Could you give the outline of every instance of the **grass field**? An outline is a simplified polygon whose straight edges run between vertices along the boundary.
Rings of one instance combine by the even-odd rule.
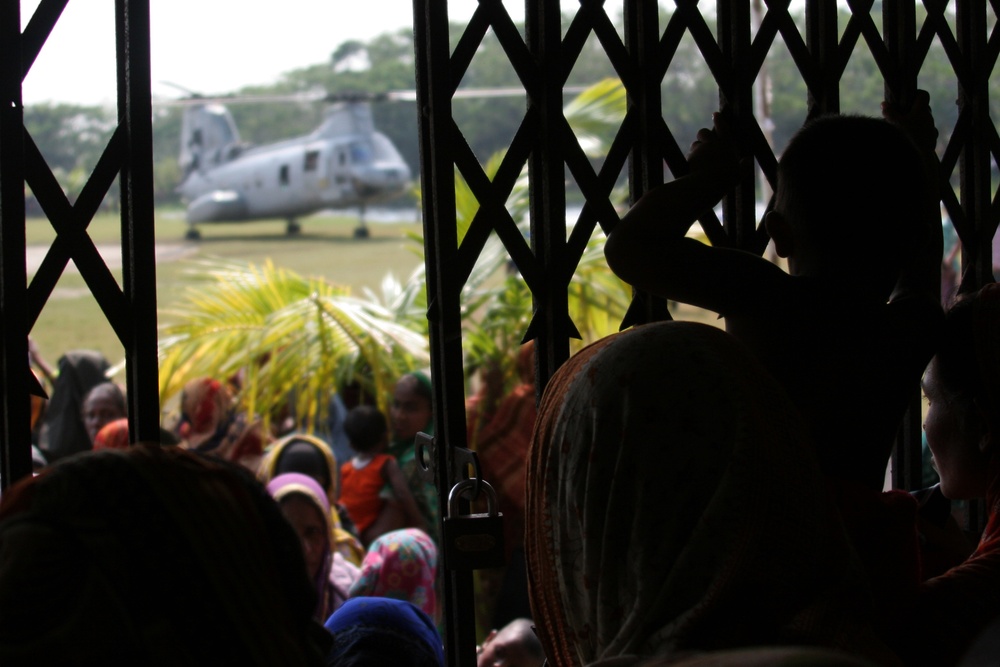
[[[407,233],[420,233],[423,227],[415,223],[373,223],[369,225],[371,236],[365,240],[354,239],[352,233],[357,224],[357,217],[310,217],[302,220],[303,232],[295,237],[286,237],[284,221],[205,225],[201,227],[202,240],[194,242],[184,240],[186,225],[178,215],[156,215],[156,244],[175,246],[186,255],[184,259],[157,263],[157,305],[160,310],[168,309],[193,285],[192,272],[199,260],[216,259],[262,264],[269,258],[275,265],[306,276],[317,276],[349,287],[358,295],[366,287],[377,292],[384,276],[391,271],[399,280],[405,280],[422,261],[418,245],[407,237]],[[46,358],[53,363],[65,350],[86,348],[99,350],[115,363],[123,357],[122,348],[81,277],[70,262],[31,333]],[[88,230],[96,245],[117,244],[120,238],[119,219],[114,215],[103,215],[94,219]],[[46,219],[28,219],[26,231],[29,246],[45,248],[56,235]],[[112,273],[121,281],[121,269],[113,269]]]
[[[168,246],[184,259],[157,263],[157,306],[161,313],[185,297],[186,292],[197,284],[193,275],[203,260],[237,261],[261,265],[269,259],[278,267],[288,269],[306,277],[322,277],[331,282],[350,287],[353,293],[361,295],[366,287],[379,294],[381,281],[389,272],[404,282],[422,262],[419,243],[410,239],[409,235],[422,233],[422,226],[414,222],[369,224],[370,238],[362,240],[352,237],[358,219],[352,216],[310,217],[302,220],[303,232],[291,238],[285,234],[285,222],[280,220],[249,223],[202,225],[202,240],[186,241],[182,214],[168,212],[155,217],[157,246]],[[81,277],[70,262],[31,333],[43,355],[53,364],[63,352],[72,349],[97,349],[115,364],[124,357],[122,347]],[[115,215],[103,215],[94,219],[87,231],[98,247],[120,243],[119,218]],[[26,230],[29,247],[43,251],[56,235],[46,219],[28,219]],[[680,304],[673,312],[674,318],[701,321],[718,326],[722,323],[713,314]],[[121,270],[116,268],[111,271],[120,282]]]

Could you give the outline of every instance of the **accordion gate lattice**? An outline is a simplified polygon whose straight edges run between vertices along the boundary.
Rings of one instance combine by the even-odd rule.
[[[623,1],[624,31],[619,35],[601,0],[560,3],[548,0],[527,3],[524,36],[517,30],[500,0],[482,0],[451,52],[446,5],[428,0],[414,0],[430,330],[438,440],[434,464],[441,499],[464,473],[465,424],[459,293],[491,231],[497,233],[532,294],[535,312],[524,338],[537,341],[537,386],[541,387],[569,355],[569,339],[577,333],[566,303],[569,283],[596,226],[609,233],[619,220],[609,198],[617,176],[627,167],[631,200],[664,181],[663,164],[675,177],[687,173],[685,155],[661,110],[661,84],[684,36],[692,38],[718,86],[720,103],[733,110],[739,131],[769,185],[776,184],[777,159],[753,111],[754,88],[771,47],[780,39],[793,59],[807,91],[808,117],[840,111],[840,80],[852,56],[861,48],[869,50],[884,84],[885,99],[904,106],[914,97],[921,66],[936,39],[942,46],[955,73],[959,118],[940,157],[938,176],[946,187],[958,171],[959,194],[943,186],[943,203],[963,243],[963,290],[992,280],[991,242],[1000,218],[1000,205],[990,183],[991,166],[1000,160],[1000,139],[989,113],[989,79],[1000,51],[999,2],[924,0],[919,16],[916,2],[885,0],[876,11],[873,0],[849,0],[850,19],[841,29],[836,1],[806,0],[804,29],[800,30],[790,12],[790,0],[765,1],[759,26],[755,30],[750,0],[717,2],[715,35],[697,0],[675,0],[664,26],[656,3],[640,0]],[[527,93],[527,108],[496,177],[490,182],[451,116],[451,98],[488,30],[492,30]],[[596,36],[628,93],[628,110],[606,158],[596,173],[562,115],[562,89],[589,36]],[[762,253],[768,240],[756,213],[755,166],[746,160],[737,185],[723,200],[722,220],[711,213],[699,221],[712,243]],[[457,610],[471,608],[471,577],[449,572],[445,586],[449,664],[473,664],[473,624]],[[895,485],[914,489],[920,474],[920,396],[915,386],[914,399],[903,426],[893,468]],[[529,167],[531,247],[503,207],[523,166]],[[455,170],[467,181],[481,206],[460,246],[455,232]],[[622,327],[670,317],[662,300],[637,292]],[[567,168],[580,187],[586,202],[571,231],[566,226],[564,172]],[[573,13],[563,33],[561,9]]]

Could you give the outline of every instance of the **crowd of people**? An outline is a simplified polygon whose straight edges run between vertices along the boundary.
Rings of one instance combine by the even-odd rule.
[[[0,605],[12,616],[32,590],[47,597],[61,578],[52,573],[74,549],[64,544],[40,563],[35,549],[51,549],[50,523],[58,521],[58,502],[73,502],[62,531],[69,542],[84,541],[78,556],[107,587],[68,586],[65,591],[81,598],[77,606],[51,615],[63,639],[85,642],[78,661],[86,664],[103,656],[111,663],[174,664],[180,654],[192,661],[197,639],[164,650],[165,636],[144,646],[142,636],[153,631],[143,623],[125,623],[125,617],[141,599],[132,582],[142,567],[164,567],[194,539],[194,554],[177,559],[178,574],[168,578],[176,587],[185,575],[200,586],[231,558],[263,558],[267,567],[301,570],[307,584],[284,572],[286,591],[264,586],[260,596],[244,591],[235,600],[224,600],[228,586],[241,583],[253,590],[255,577],[240,582],[228,575],[215,582],[216,605],[225,605],[235,627],[258,633],[263,604],[283,604],[292,611],[292,629],[275,630],[296,636],[301,650],[287,654],[288,664],[309,664],[318,654],[335,664],[373,664],[360,635],[384,633],[396,622],[427,648],[393,664],[444,665],[443,656],[436,493],[421,473],[413,448],[418,432],[433,433],[431,384],[428,375],[417,371],[398,379],[387,416],[374,405],[360,403],[337,413],[349,455],[338,461],[332,439],[295,431],[276,438],[237,407],[232,383],[202,377],[186,383],[179,401],[180,415],[174,427],[161,429],[161,443],[130,445],[124,388],[106,378],[109,364],[94,352],[71,352],[59,359],[59,371],[51,370],[33,344],[33,366],[49,370],[39,379],[50,383],[51,400],[34,414],[36,476],[5,495],[0,523],[0,550],[5,554],[0,576],[19,576],[24,582],[0,597]],[[119,544],[126,559],[131,541],[145,539],[147,529],[104,513],[138,486],[149,487],[136,497],[134,510],[161,533],[157,557],[115,572],[116,558],[101,564],[105,544],[90,548],[90,531],[96,528],[108,545]],[[0,660],[5,664],[30,664],[71,655],[69,647],[50,654],[36,645],[50,635],[19,632],[0,638]],[[191,601],[194,591],[153,588],[166,597],[156,603],[164,609],[149,620],[153,627]],[[268,529],[279,555],[261,555],[236,534],[246,526]],[[104,620],[126,628],[88,635],[87,616],[90,604],[113,604]],[[508,631],[484,637],[491,654],[517,653],[522,634]],[[246,648],[262,652],[250,663],[279,664],[272,660],[290,636],[273,640],[260,636]],[[90,505],[79,500],[91,480],[106,475],[107,494]],[[274,509],[237,521],[233,515],[251,512],[247,492],[258,505],[271,498]],[[211,500],[221,506],[202,510],[197,525],[187,526],[181,515]],[[62,443],[49,424],[78,435],[70,447]],[[338,628],[349,621],[353,633],[316,634],[316,627]],[[34,576],[50,579],[43,588],[32,588]],[[144,484],[148,475],[160,476],[162,483]],[[300,611],[308,604],[310,623],[304,623]],[[301,552],[301,569],[294,561],[290,552]],[[532,635],[528,641],[537,654],[541,647]],[[55,599],[43,602],[47,610],[59,607]],[[282,531],[266,524],[282,520]],[[373,651],[385,651],[385,645],[376,642]],[[90,518],[88,507],[103,514]],[[205,664],[219,656],[209,651]]]
[[[480,571],[476,580],[479,666],[786,665],[877,667],[956,665],[988,654],[1000,612],[1000,290],[995,283],[942,302],[940,221],[931,152],[936,135],[926,96],[919,93],[911,109],[883,108],[884,119],[836,116],[809,121],[781,155],[775,205],[764,223],[788,272],[753,254],[686,240],[686,229],[734,184],[742,157],[735,123],[723,109],[692,146],[689,174],[652,191],[631,209],[609,236],[606,252],[611,269],[638,288],[720,312],[729,331],[688,321],[647,324],[600,340],[570,358],[550,380],[536,408],[534,345],[518,350],[516,386],[504,392],[496,368],[484,369],[482,389],[467,400],[468,436],[504,515],[505,568]],[[433,434],[432,380],[420,371],[398,378],[387,415],[372,405],[340,405],[347,447],[295,431],[276,439],[237,407],[226,382],[200,377],[184,386],[179,424],[154,444],[129,445],[124,392],[106,379],[107,364],[90,353],[66,354],[53,371],[31,349],[34,362],[55,389],[49,407],[38,410],[37,475],[12,487],[0,501],[0,662],[6,664],[199,664],[443,666],[441,507],[415,453],[418,433]],[[885,469],[910,392],[920,378],[927,404],[925,434],[941,483],[931,494],[884,490]],[[976,545],[932,498],[987,499],[988,522]],[[863,261],[845,250],[858,227],[868,235]]]

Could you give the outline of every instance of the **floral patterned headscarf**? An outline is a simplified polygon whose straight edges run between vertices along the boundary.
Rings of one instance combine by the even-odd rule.
[[[436,618],[435,576],[437,563],[437,548],[427,534],[420,530],[411,528],[388,532],[372,542],[362,564],[360,577],[351,588],[349,597],[385,597],[409,601],[431,617]]]

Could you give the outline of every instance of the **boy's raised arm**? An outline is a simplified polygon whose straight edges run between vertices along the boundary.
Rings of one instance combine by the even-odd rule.
[[[927,183],[926,191],[921,193],[926,199],[923,219],[914,222],[925,227],[928,237],[920,252],[915,254],[910,262],[904,268],[892,298],[915,295],[928,298],[936,303],[940,302],[941,281],[940,277],[943,252],[943,238],[940,211],[940,180],[937,176],[937,162],[935,151],[938,134],[929,105],[930,98],[926,91],[918,90],[911,106],[906,112],[887,102],[882,105],[883,118],[904,130],[914,143],[923,160]]]
[[[768,289],[761,282],[788,277],[778,267],[755,255],[737,250],[714,248],[684,236],[698,217],[716,204],[735,182],[738,174],[739,159],[728,118],[722,111],[714,115],[715,130],[701,129],[688,157],[690,173],[652,190],[639,199],[610,234],[605,246],[605,255],[610,267],[617,276],[634,287],[667,298],[723,313],[735,305],[747,305],[745,299],[757,289]]]

